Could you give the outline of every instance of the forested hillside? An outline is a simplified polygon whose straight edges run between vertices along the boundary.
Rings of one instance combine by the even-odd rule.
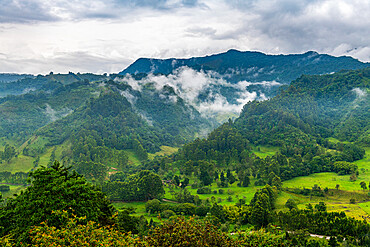
[[[307,175],[318,172],[326,172],[333,171],[348,174],[354,173],[357,169],[353,164],[349,163],[363,158],[365,153],[363,146],[369,146],[370,108],[369,101],[370,75],[370,68],[354,71],[344,71],[330,75],[314,76],[303,76],[292,82],[288,88],[272,99],[260,102],[254,101],[245,105],[239,118],[234,121],[229,121],[209,134],[208,139],[199,139],[185,145],[172,160],[185,163],[182,169],[197,170],[201,163],[207,163],[208,168],[197,174],[201,180],[213,175],[217,169],[232,169],[242,178],[247,174],[259,179],[258,184],[272,183],[275,176],[282,180],[290,179],[294,177]],[[268,156],[264,159],[253,155],[251,148],[259,145],[269,145],[279,147],[279,152],[272,156]],[[336,138],[342,142],[332,142],[329,138]]]
[[[204,137],[207,132],[217,126],[214,116],[204,114],[205,103],[213,105],[208,96],[216,97],[210,87],[205,89],[198,86],[197,93],[190,91],[197,83],[179,87],[183,79],[196,78],[206,85],[203,72],[185,71],[184,77],[169,76],[149,77],[145,74],[100,76],[89,74],[46,75],[7,83],[14,86],[7,96],[0,99],[0,191],[6,195],[0,206],[0,243],[6,246],[48,246],[54,244],[78,246],[84,245],[129,246],[338,246],[339,241],[344,246],[369,246],[369,216],[364,210],[352,219],[352,207],[360,205],[365,209],[370,200],[369,185],[370,67],[322,75],[302,75],[287,86],[282,87],[275,97],[262,101],[256,100],[246,103],[237,119],[230,119]],[[232,99],[230,83],[225,81],[220,88]],[[309,180],[317,174],[326,181]],[[23,91],[31,85],[35,85],[35,89]],[[239,82],[235,88],[248,85]],[[312,234],[319,234],[322,238],[315,238]],[[297,179],[302,186],[295,186]],[[334,205],[342,207],[339,211]]]

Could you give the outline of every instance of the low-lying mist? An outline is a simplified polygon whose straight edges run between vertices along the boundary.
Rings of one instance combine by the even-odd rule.
[[[272,87],[278,87],[282,84],[276,81],[249,82],[244,80],[233,83],[227,80],[228,76],[212,72],[197,71],[187,67],[182,67],[167,75],[158,75],[150,74],[143,78],[138,80],[128,75],[120,79],[116,79],[131,86],[133,90],[142,91],[144,85],[152,84],[156,90],[161,91],[165,85],[172,87],[177,95],[183,99],[187,103],[191,105],[195,108],[203,115],[207,117],[213,117],[222,114],[238,114],[246,103],[255,100],[267,100],[266,92],[270,91]],[[134,103],[135,97],[127,91],[121,92],[131,103]],[[178,97],[174,96],[162,95],[164,99],[169,100],[175,103]]]

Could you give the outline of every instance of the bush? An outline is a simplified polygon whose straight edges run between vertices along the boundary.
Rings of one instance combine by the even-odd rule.
[[[219,189],[219,194],[224,194],[224,190],[223,189]]]
[[[165,210],[161,213],[161,217],[166,219],[176,215],[176,213],[174,211],[170,210]]]
[[[229,188],[227,192],[229,195],[232,195],[236,193],[232,190],[230,189]]]
[[[6,192],[10,190],[10,186],[6,185],[0,185],[0,191],[2,192]]]
[[[211,189],[208,187],[202,187],[197,190],[197,194],[211,194]]]
[[[255,180],[255,184],[254,182],[255,186],[264,186],[266,184],[264,180],[260,178],[260,180],[259,178],[256,182]]]
[[[198,221],[192,218],[188,219],[183,217],[179,217],[166,222],[165,222],[163,226],[155,228],[152,233],[145,239],[149,246],[160,246],[164,247],[169,246],[197,246],[201,247],[206,246],[223,246],[227,247],[230,246],[236,246],[235,241],[231,239],[226,233],[224,233],[217,229],[217,227],[208,222],[202,221]]]

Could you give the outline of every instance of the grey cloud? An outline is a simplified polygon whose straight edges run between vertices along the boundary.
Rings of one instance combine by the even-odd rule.
[[[199,0],[158,0],[154,1],[150,0],[114,0],[115,5],[121,7],[147,7],[155,9],[170,9],[184,7],[195,7],[200,6]]]
[[[307,0],[299,1],[293,0],[269,1],[265,0],[235,1],[232,0],[227,2],[230,7],[250,17],[248,20],[246,19],[242,26],[238,28],[237,32],[231,33],[229,38],[239,39],[241,33],[247,38],[254,37],[258,37],[255,48],[269,52],[276,53],[298,53],[310,50],[315,50],[328,53],[335,55],[354,55],[366,61],[370,60],[369,52],[370,40],[370,19],[367,18],[370,11],[370,2],[366,0],[359,0],[355,1],[347,0]],[[348,46],[350,51],[342,53],[335,53],[344,46]]]
[[[198,27],[192,27],[187,29],[186,31],[189,36],[197,37],[202,36],[209,36],[213,37],[216,33],[217,30],[211,27],[202,27],[196,26]]]
[[[183,8],[190,8],[202,6],[197,0],[159,0],[155,1],[147,0],[67,0],[56,0],[52,1],[44,0],[24,0],[20,1],[16,0],[2,0],[0,3],[0,23],[18,23],[43,22],[63,20],[103,19],[116,19],[127,18],[128,15],[131,15],[143,8],[159,11],[165,11]]]
[[[9,0],[2,0],[0,3],[0,23],[21,23],[41,21],[54,21],[59,19],[58,17],[53,15],[48,12],[50,11],[44,7],[47,7],[41,3],[43,2],[36,0],[27,0],[23,1]]]

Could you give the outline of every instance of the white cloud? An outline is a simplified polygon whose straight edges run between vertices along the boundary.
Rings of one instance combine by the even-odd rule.
[[[245,81],[241,81],[237,83],[230,83],[223,79],[221,76],[214,72],[196,71],[187,67],[181,67],[172,74],[168,75],[155,75],[151,74],[140,80],[134,80],[132,77],[128,75],[118,81],[124,82],[131,86],[135,91],[141,91],[143,86],[147,84],[151,84],[160,92],[162,91],[163,87],[167,85],[172,87],[178,96],[185,100],[185,102],[195,107],[198,111],[206,116],[214,116],[219,113],[234,113],[238,114],[246,103],[255,100],[267,99],[265,96],[256,92],[249,92],[247,87],[251,85],[260,85],[267,87],[277,86],[281,84],[273,80],[270,82],[266,81],[254,83]],[[227,95],[223,95],[220,91],[221,86],[235,89],[233,96],[235,102],[228,102]],[[174,103],[177,102],[177,96],[171,95],[169,96],[161,94],[162,98]],[[122,95],[123,95],[130,100],[131,96],[125,91]]]
[[[351,91],[355,92],[356,96],[360,99],[361,99],[367,96],[367,92],[366,91],[359,88],[355,88]]]
[[[54,109],[48,104],[46,104],[46,107],[43,113],[49,117],[51,122],[53,122],[63,117],[64,117],[73,112],[73,110],[66,108],[64,108],[60,110],[59,111]]]
[[[0,72],[48,73],[49,71],[60,72],[83,72],[108,73],[119,72],[139,57],[155,57],[159,58],[200,56],[222,52],[232,48],[243,50],[255,50],[273,54],[302,53],[308,50],[313,50],[334,55],[351,55],[363,61],[370,61],[370,17],[370,0],[252,0],[248,1],[218,0],[181,1],[177,0],[144,1],[120,0],[5,0],[0,2]]]

